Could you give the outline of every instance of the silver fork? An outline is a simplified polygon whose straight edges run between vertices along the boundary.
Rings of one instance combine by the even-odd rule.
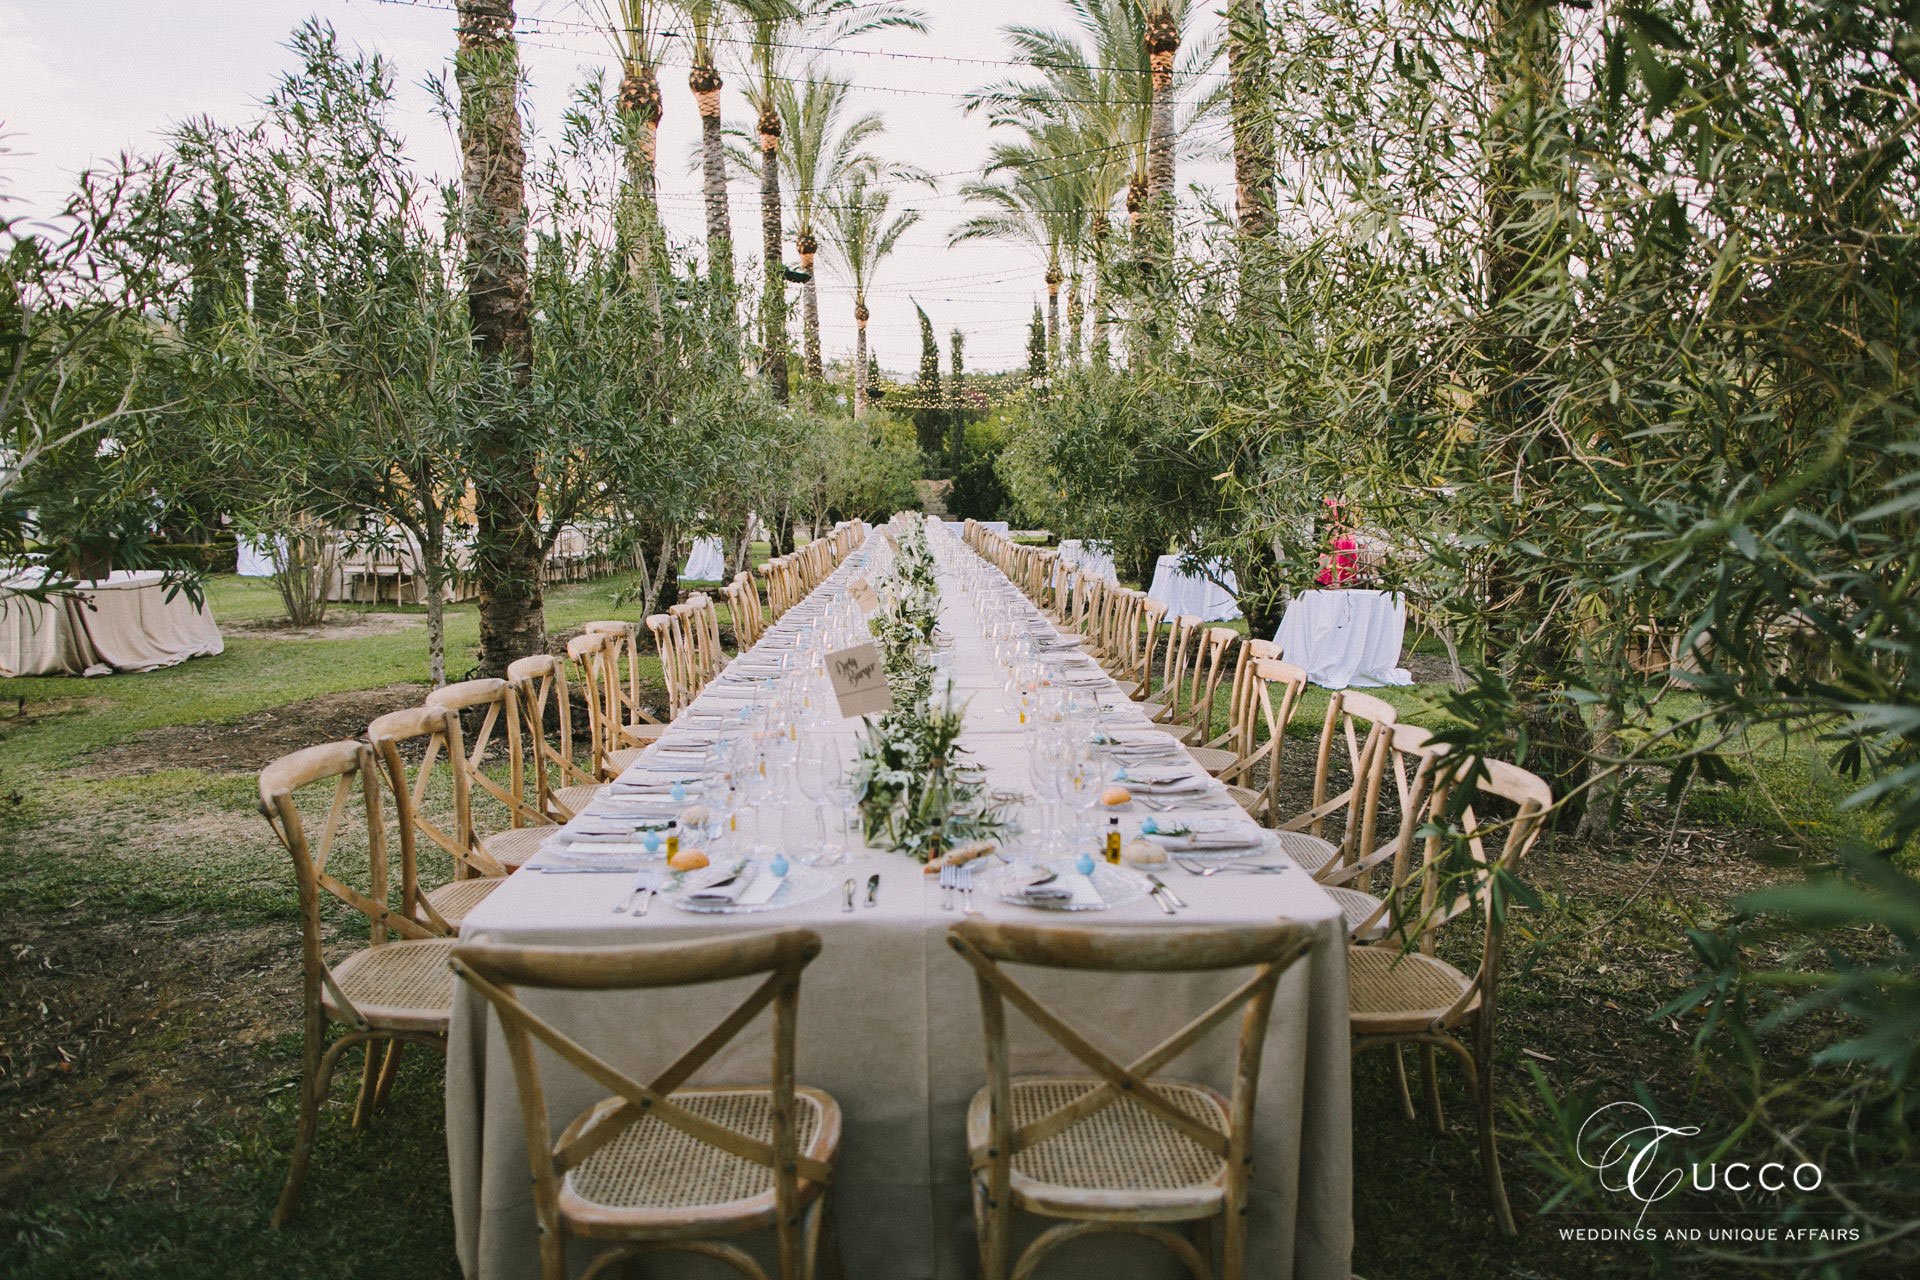
[[[1262,864],[1239,862],[1227,862],[1204,864],[1176,856],[1172,860],[1191,874],[1202,877],[1209,877],[1230,871],[1253,874],[1278,874],[1290,869],[1286,864]]]
[[[942,910],[951,912],[954,908],[953,900],[956,878],[956,869],[950,865],[942,865],[939,872],[939,884]]]
[[[957,871],[964,912],[968,914],[976,913],[973,896],[973,867],[970,863],[962,866]]]

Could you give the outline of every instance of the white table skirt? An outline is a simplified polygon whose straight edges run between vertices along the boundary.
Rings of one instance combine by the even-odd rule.
[[[1192,616],[1204,621],[1222,621],[1236,619],[1241,616],[1236,600],[1237,584],[1231,571],[1223,566],[1215,566],[1217,575],[1225,582],[1224,586],[1208,577],[1187,575],[1180,571],[1180,555],[1159,556],[1147,598],[1167,606],[1169,617]]]
[[[725,566],[722,542],[719,536],[711,535],[697,540],[679,577],[684,580],[717,582],[725,579]]]
[[[271,577],[275,572],[273,557],[274,547],[271,541],[241,537],[237,539],[236,574],[242,577]]]
[[[39,601],[18,597],[0,597],[0,676],[101,674],[148,671],[223,652],[224,642],[210,613],[179,591],[169,601],[161,572],[114,571],[108,578],[81,583],[74,590]]]
[[[1083,573],[1090,573],[1110,583],[1117,583],[1117,574],[1109,545],[1098,542],[1089,542],[1078,539],[1067,539],[1060,542],[1058,563],[1063,567],[1079,568]]]
[[[718,935],[769,927],[807,926],[822,933],[825,950],[803,977],[797,1078],[832,1094],[843,1108],[845,1127],[834,1190],[847,1275],[878,1280],[955,1280],[977,1274],[964,1133],[967,1102],[986,1079],[976,979],[944,941],[955,914],[941,911],[933,879],[900,855],[872,852],[830,873],[843,879],[881,875],[878,906],[842,913],[839,892],[788,911],[737,917],[694,916],[658,901],[643,920],[611,912],[631,877],[519,872],[466,919],[463,937],[519,943],[601,945]],[[1230,923],[1292,918],[1313,926],[1317,943],[1278,991],[1267,1041],[1257,1116],[1248,1276],[1345,1279],[1351,1248],[1350,1084],[1344,933],[1338,910],[1308,875],[1198,878],[1171,868],[1166,877],[1190,905],[1182,921]],[[459,1259],[469,1280],[525,1277],[535,1271],[536,1237],[517,1094],[498,1025],[478,996],[456,989],[447,1072],[447,1130]],[[644,1076],[682,1052],[746,987],[738,985],[620,997],[522,991],[532,1007],[622,1068]],[[1035,993],[1114,1048],[1152,1045],[1229,989],[1235,975],[1149,975],[1033,974]],[[1026,741],[991,658],[969,643],[980,631],[964,600],[944,600],[942,630],[961,638],[948,669],[970,703],[966,743],[997,786],[1024,778]],[[1164,1250],[1124,1237],[1078,1243],[1049,1260],[1048,1276],[1122,1280],[1183,1274]],[[1178,1063],[1178,1074],[1227,1090],[1232,1084],[1235,1031],[1219,1028]],[[695,1083],[766,1078],[764,1021],[703,1070]],[[555,1130],[603,1092],[579,1076],[550,1070],[543,1078]],[[1019,1071],[1084,1070],[1015,1017],[1014,1066]],[[1100,914],[1099,923],[1151,927],[1167,918],[1146,901]],[[649,1279],[714,1275],[688,1259],[663,1254],[647,1263]],[[978,896],[987,917],[1064,924],[1065,920]],[[851,753],[852,733],[837,731],[810,736],[811,745]],[[580,1244],[572,1257],[576,1275],[593,1249]],[[750,1245],[768,1263],[765,1240]]]
[[[1274,638],[1285,660],[1305,669],[1312,683],[1331,689],[1411,684],[1411,673],[1398,666],[1406,622],[1405,602],[1399,595],[1385,591],[1349,588],[1307,591],[1291,599]]]

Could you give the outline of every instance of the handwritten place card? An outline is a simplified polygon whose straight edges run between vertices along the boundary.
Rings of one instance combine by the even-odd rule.
[[[876,591],[865,578],[856,578],[849,584],[848,593],[863,613],[873,613],[878,607],[880,602]]]
[[[833,690],[843,717],[851,718],[888,711],[890,704],[890,691],[878,649],[874,644],[862,644],[827,655],[827,667]]]
[[[882,532],[886,538],[889,546],[893,551],[897,552],[899,545],[898,538],[892,529],[883,527]]]

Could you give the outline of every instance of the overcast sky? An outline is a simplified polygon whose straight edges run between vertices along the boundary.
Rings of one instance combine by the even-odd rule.
[[[454,41],[450,0],[0,0],[0,130],[11,153],[0,157],[0,189],[19,199],[16,208],[43,214],[57,209],[77,170],[124,150],[153,151],[170,124],[202,113],[228,123],[245,120],[291,60],[284,42],[296,24],[312,14],[334,24],[346,42],[382,53],[394,62],[399,91],[398,122],[414,162],[436,174],[453,172],[455,151],[444,125],[430,114],[421,80],[444,69]],[[958,95],[1013,71],[962,59],[1005,60],[1001,28],[1012,21],[1066,25],[1066,6],[1060,0],[919,0],[931,19],[929,36],[883,31],[832,57],[834,68],[858,87],[857,108],[881,111],[889,127],[877,150],[942,175],[938,191],[915,191],[907,198],[926,215],[881,270],[871,293],[870,339],[887,369],[904,374],[918,365],[918,327],[910,298],[927,307],[942,341],[955,326],[966,331],[969,367],[984,370],[1018,367],[1043,264],[1022,248],[990,243],[947,247],[947,232],[967,215],[955,191],[982,163],[993,134],[982,118],[963,115]],[[569,90],[591,68],[618,74],[606,38],[586,28],[577,0],[519,0],[537,146],[555,127]],[[662,208],[671,236],[692,242],[705,236],[698,175],[690,169],[699,130],[681,49],[675,48],[660,73],[667,105],[660,146]],[[851,298],[822,254],[822,339],[830,358],[852,350]],[[731,188],[736,251],[742,258],[758,254],[758,184],[735,180]],[[1229,177],[1224,163],[1183,160],[1180,181],[1223,190]],[[734,124],[751,120],[732,75],[723,113]],[[1198,4],[1195,31],[1218,20]]]

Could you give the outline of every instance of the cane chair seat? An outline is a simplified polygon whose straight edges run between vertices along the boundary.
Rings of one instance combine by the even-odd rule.
[[[646,747],[630,747],[609,752],[604,758],[606,771],[612,777],[617,777],[640,760],[645,752]]]
[[[746,1230],[773,1224],[775,1213],[774,1175],[769,1168],[690,1137],[684,1131],[649,1117],[635,1122],[564,1175],[559,1194],[559,1208],[573,1233],[592,1237],[598,1227],[622,1232],[641,1227],[659,1239],[670,1233],[696,1237],[710,1234],[717,1225]],[[711,1087],[677,1090],[670,1099],[699,1117],[763,1141],[771,1138],[772,1093],[766,1088]],[[833,1097],[816,1089],[796,1085],[794,1124],[800,1154],[825,1162],[832,1160],[840,1138],[841,1114]],[[565,1146],[597,1118],[622,1105],[623,1098],[605,1099],[576,1118],[559,1140]],[[799,1183],[803,1205],[819,1194],[821,1185],[803,1180]]]
[[[456,930],[468,914],[505,881],[505,877],[477,877],[450,882],[428,892],[425,897],[438,915]]]
[[[555,806],[569,815],[577,815],[583,812],[597,797],[601,789],[601,784],[579,784],[554,789],[550,794]]]
[[[499,863],[511,869],[520,867],[532,859],[544,842],[556,832],[556,826],[544,825],[530,827],[510,828],[480,838],[481,847]]]
[[[1385,935],[1389,922],[1382,908],[1382,901],[1372,894],[1342,886],[1321,886],[1341,909],[1349,935],[1354,940],[1364,942],[1377,941]]]
[[[1014,1207],[1055,1215],[1135,1221],[1166,1221],[1208,1216],[1217,1211],[1225,1192],[1226,1162],[1135,1101],[1121,1099],[1055,1134],[1014,1155],[1010,1188]],[[1009,1084],[1014,1126],[1031,1124],[1103,1085],[1094,1077],[1016,1078]],[[1223,1132],[1230,1127],[1226,1100],[1205,1086],[1155,1077],[1152,1085],[1182,1113]],[[980,1149],[990,1141],[990,1089],[982,1088],[972,1100],[967,1119],[969,1147]],[[1116,1207],[1116,1193],[1124,1194],[1124,1208]]]
[[[665,724],[641,721],[629,721],[619,726],[619,737],[624,741],[641,745],[649,744],[663,735],[669,727]]]
[[[1137,680],[1121,679],[1113,681],[1119,692],[1130,699],[1140,690],[1141,686]]]
[[[1418,952],[1404,952],[1395,946],[1349,946],[1350,1023],[1355,1036],[1420,1032],[1436,1026],[1472,984],[1472,979],[1441,959]],[[1477,992],[1462,1013],[1462,1017],[1478,1009],[1479,999]]]
[[[453,939],[422,939],[375,944],[353,954],[332,968],[333,977],[352,1005],[370,1024],[389,1029],[445,1033],[451,1008],[452,975],[448,965]],[[341,1008],[330,986],[323,989],[323,1007],[337,1020],[348,1021],[352,1016]]]
[[[1331,863],[1338,854],[1338,846],[1331,841],[1302,832],[1279,830],[1271,833],[1277,840],[1281,852],[1303,870],[1316,875]],[[1236,792],[1242,789],[1230,787],[1229,792]]]
[[[1192,746],[1187,748],[1187,753],[1193,760],[1210,774],[1217,775],[1236,766],[1241,759],[1236,752],[1222,748]]]

